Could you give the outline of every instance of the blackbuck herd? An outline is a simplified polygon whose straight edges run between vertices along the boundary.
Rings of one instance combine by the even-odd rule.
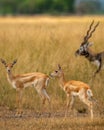
[[[90,111],[91,117],[92,120],[93,118],[93,103],[94,105],[93,95],[92,91],[89,85],[83,82],[79,81],[72,80],[68,81],[65,80],[64,73],[60,65],[58,65],[58,68],[48,76],[48,75],[38,72],[29,73],[25,74],[15,75],[12,73],[12,69],[15,64],[16,64],[17,60],[15,60],[11,63],[8,64],[4,59],[0,59],[2,64],[5,66],[7,73],[7,78],[12,87],[16,89],[16,95],[17,109],[16,114],[17,116],[21,116],[23,111],[22,110],[22,95],[23,89],[29,86],[33,86],[36,90],[37,92],[40,96],[42,100],[43,105],[47,99],[50,107],[51,105],[50,98],[46,90],[49,80],[52,77],[57,77],[59,82],[59,85],[67,95],[67,105],[65,113],[65,117],[67,116],[68,108],[72,109],[73,108],[74,100],[76,96],[79,97],[80,100],[87,105]],[[95,63],[98,68],[96,72],[95,71],[94,76],[103,68],[104,60],[104,52],[96,53],[92,53],[91,49],[90,51],[90,46],[93,44],[88,41],[91,37],[93,33],[96,29],[99,24],[99,21],[94,27],[94,21],[92,21],[82,43],[81,42],[80,48],[74,53],[77,55],[83,56],[89,60],[90,62]],[[71,100],[69,104],[69,101],[69,97],[71,97]]]

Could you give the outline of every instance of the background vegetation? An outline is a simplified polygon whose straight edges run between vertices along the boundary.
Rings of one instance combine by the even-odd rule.
[[[31,117],[32,112],[32,116],[37,112],[41,112],[42,107],[40,97],[36,92],[34,88],[30,87],[24,90],[23,100],[24,118],[26,114],[29,118],[16,119],[12,119],[12,116],[15,111],[15,91],[8,82],[7,80],[5,67],[1,63],[0,66],[0,120],[3,119],[0,124],[2,129],[9,128],[14,130],[14,126],[19,129],[20,127],[24,129],[43,129],[43,127],[49,129],[62,129],[67,128],[65,129],[71,128],[75,129],[80,127],[81,129],[86,128],[90,129],[94,128],[96,129],[104,126],[104,120],[103,122],[104,112],[104,81],[103,79],[104,75],[103,71],[99,74],[97,76],[95,80],[91,82],[91,77],[96,68],[85,59],[81,57],[76,58],[74,53],[79,46],[82,41],[88,27],[93,18],[96,21],[100,21],[100,24],[90,41],[94,42],[92,49],[98,52],[104,50],[104,43],[103,45],[104,37],[103,38],[104,30],[103,28],[104,24],[104,17],[60,17],[36,17],[29,17],[28,19],[24,17],[18,18],[0,18],[0,57],[4,59],[8,62],[12,62],[16,57],[18,60],[17,64],[14,66],[13,71],[14,74],[19,74],[31,72],[41,72],[49,74],[57,68],[57,64],[61,65],[65,73],[66,80],[79,80],[84,82],[90,85],[93,92],[95,98],[98,102],[94,107],[94,112],[95,118],[94,122],[89,121],[89,118],[84,117],[79,120],[72,118],[68,118],[64,123],[60,118],[54,119],[56,118],[48,119],[44,119],[34,120],[34,118],[30,119],[29,116]],[[59,86],[57,80],[51,78],[47,90],[51,98],[52,110],[52,115],[55,113],[64,113],[66,104],[66,96],[62,89]],[[76,100],[75,108],[79,109],[88,108],[78,100]],[[46,103],[46,112],[50,111]],[[81,124],[83,120],[83,125]]]
[[[0,15],[4,15],[2,16],[9,15],[30,15],[43,14],[60,15],[79,14],[104,14],[104,1],[102,0],[70,0],[21,0],[0,0]]]
[[[72,13],[74,9],[73,7],[74,5],[74,0],[63,0],[65,1],[61,0],[21,0],[23,1],[19,0],[0,0],[0,14],[15,14],[13,15],[20,14],[33,14],[48,13],[46,14],[51,13],[55,14],[59,13],[57,14],[64,13]]]

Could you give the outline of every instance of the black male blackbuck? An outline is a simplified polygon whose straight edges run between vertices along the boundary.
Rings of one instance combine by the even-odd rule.
[[[32,85],[37,91],[41,98],[42,98],[43,104],[45,104],[45,102],[47,99],[50,105],[50,98],[46,91],[46,88],[48,84],[49,78],[50,77],[45,74],[37,72],[29,73],[25,74],[15,75],[12,73],[12,69],[15,64],[16,64],[17,60],[15,60],[11,63],[7,64],[5,60],[1,59],[0,59],[2,64],[5,66],[7,73],[7,78],[10,83],[15,90],[16,88],[17,97],[16,95],[17,109],[16,115],[19,116],[23,115],[22,114],[22,95],[23,89],[27,87]]]
[[[80,81],[70,80],[72,81],[66,81],[64,75],[64,73],[60,65],[58,65],[58,69],[51,73],[50,76],[52,77],[56,77],[58,78],[60,87],[64,90],[67,96],[67,108],[65,113],[65,117],[66,117],[69,105],[69,98],[71,95],[70,109],[71,109],[73,108],[74,100],[76,96],[79,97],[80,100],[87,105],[90,110],[91,115],[91,119],[93,119],[93,94],[91,88],[90,90],[90,86],[85,83],[84,83]]]
[[[75,53],[76,55],[83,56],[88,59],[91,63],[94,63],[97,67],[97,69],[95,73],[94,72],[94,76],[98,73],[99,73],[102,68],[103,68],[104,64],[104,51],[102,52],[97,53],[93,53],[91,49],[90,50],[90,46],[93,44],[88,41],[92,36],[92,35],[98,26],[99,24],[99,22],[96,22],[98,23],[94,25],[94,21],[92,21],[89,27],[89,29],[88,29],[83,41],[80,46],[80,47]]]

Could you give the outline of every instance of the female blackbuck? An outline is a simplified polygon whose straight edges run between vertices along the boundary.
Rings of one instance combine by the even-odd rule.
[[[80,46],[80,48],[74,53],[77,55],[83,56],[89,60],[89,61],[93,63],[98,67],[95,73],[94,72],[94,76],[99,72],[101,72],[99,71],[103,68],[104,62],[104,51],[99,53],[93,53],[92,50],[91,51],[89,47],[93,44],[88,41],[91,37],[93,33],[96,29],[99,24],[99,21],[93,28],[92,30],[92,27],[94,23],[94,22],[93,20],[89,27],[89,29],[88,29],[83,41]]]
[[[78,96],[80,100],[88,106],[90,110],[92,120],[93,118],[93,95],[91,90],[89,86],[86,84],[80,81],[73,81],[75,80],[68,81],[66,82],[64,77],[64,73],[61,68],[59,64],[58,67],[58,69],[51,73],[50,76],[52,77],[56,77],[58,78],[60,87],[64,90],[67,96],[67,108],[65,114],[66,117],[69,105],[69,96],[71,96],[70,108],[72,109],[73,107],[75,97]]]
[[[50,104],[50,98],[47,93],[46,90],[46,86],[48,85],[49,77],[45,74],[37,72],[30,73],[17,75],[13,75],[12,73],[12,69],[15,64],[16,64],[17,60],[15,60],[11,63],[7,64],[5,60],[1,59],[1,63],[4,64],[5,67],[7,72],[7,78],[10,83],[13,87],[14,88],[15,88],[17,93],[16,100],[18,107],[16,114],[16,115],[21,116],[22,114],[22,93],[23,89],[29,86],[33,85],[42,99],[43,103],[44,105],[46,100],[48,100],[49,104]]]

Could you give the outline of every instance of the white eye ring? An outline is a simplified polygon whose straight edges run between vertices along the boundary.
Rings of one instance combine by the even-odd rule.
[[[82,52],[83,51],[83,47],[80,47],[80,51]]]

